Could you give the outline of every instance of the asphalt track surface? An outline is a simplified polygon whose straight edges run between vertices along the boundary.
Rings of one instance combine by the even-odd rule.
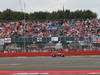
[[[70,56],[66,57],[62,58],[64,57],[53,57],[55,58],[51,57],[11,57],[7,58],[3,57],[5,58],[0,58],[0,71],[5,70],[10,70],[14,71],[19,70],[27,70],[25,71],[30,70],[43,70],[43,71],[47,70],[51,71],[50,70],[58,71],[69,70],[100,70],[100,56]],[[11,74],[14,75],[36,75],[34,74]],[[100,74],[93,74],[96,75],[100,75]],[[87,75],[85,74],[80,74],[83,75]],[[9,74],[5,74],[3,75],[7,75]],[[67,75],[72,75],[70,74],[69,74]],[[41,75],[43,75],[42,73]]]

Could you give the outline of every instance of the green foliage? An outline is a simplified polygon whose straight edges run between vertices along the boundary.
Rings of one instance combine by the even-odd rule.
[[[97,18],[97,14],[89,10],[82,10],[84,11],[80,10],[77,10],[73,12],[69,10],[61,11],[63,10],[54,11],[50,13],[51,12],[41,12],[43,11],[31,13],[30,14],[22,12],[13,11],[9,9],[6,10],[2,12],[0,12],[0,21],[14,21],[23,20],[25,18],[27,20],[51,20],[55,19],[53,20],[62,19],[88,19]]]

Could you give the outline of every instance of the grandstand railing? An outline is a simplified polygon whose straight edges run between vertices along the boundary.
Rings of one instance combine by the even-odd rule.
[[[86,49],[90,50],[88,49],[94,50],[92,49],[96,50],[95,49],[97,50],[100,49],[100,44],[98,47],[98,43],[96,46],[93,42],[92,39],[86,38],[88,39],[84,38],[79,38],[77,39],[73,37],[27,37],[19,36],[21,37],[17,37],[7,38],[3,40],[3,38],[1,42],[0,40],[0,51],[5,50],[9,50],[24,51],[43,51],[53,49],[55,49],[55,47],[57,43],[61,43],[62,47],[65,48],[69,49],[70,50],[88,50]]]

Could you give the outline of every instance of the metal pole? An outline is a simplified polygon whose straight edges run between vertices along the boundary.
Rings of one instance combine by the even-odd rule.
[[[20,8],[20,9],[23,13],[23,22],[24,24],[23,29],[23,33],[24,39],[23,37],[24,41],[24,52],[26,50],[25,47],[25,32],[26,22],[25,17],[26,19],[25,11],[26,13],[26,4],[25,0],[19,0]],[[22,4],[23,2],[23,6]]]
[[[19,3],[20,11],[24,12],[23,11],[22,4],[22,0],[19,0]]]
[[[23,11],[24,15],[24,27],[23,31],[24,35],[24,49],[26,52],[26,49],[25,44],[26,46],[25,41],[25,32],[26,22],[25,18],[27,17],[25,16],[26,10],[26,5],[25,0],[23,0],[24,2],[24,13]]]

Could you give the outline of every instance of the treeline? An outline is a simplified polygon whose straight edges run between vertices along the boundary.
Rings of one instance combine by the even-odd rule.
[[[80,10],[77,10],[73,12],[69,10],[64,10],[66,11],[62,10],[54,11],[50,13],[51,12],[41,12],[43,11],[31,13],[30,14],[22,12],[13,11],[13,10],[8,9],[2,12],[0,12],[0,21],[12,21],[23,20],[25,18],[27,20],[51,20],[55,19],[53,20],[57,19],[55,20],[60,19],[85,19],[89,18],[87,19],[97,18],[97,14],[89,10],[82,10],[84,11]]]

